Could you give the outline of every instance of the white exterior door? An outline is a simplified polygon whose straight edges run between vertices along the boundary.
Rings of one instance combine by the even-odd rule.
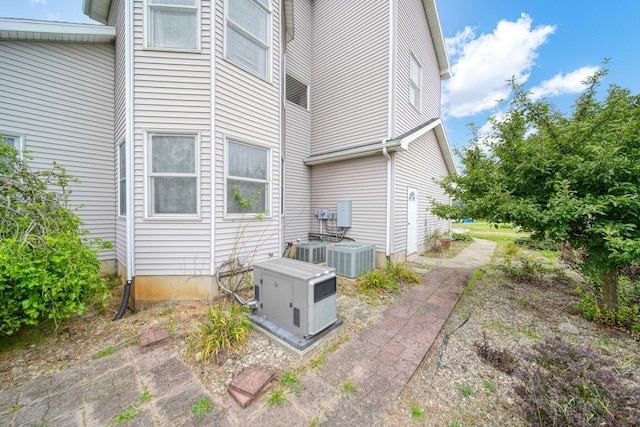
[[[418,213],[417,190],[408,187],[407,206],[408,206],[407,213],[407,248],[406,246],[407,256],[417,252],[417,223]]]

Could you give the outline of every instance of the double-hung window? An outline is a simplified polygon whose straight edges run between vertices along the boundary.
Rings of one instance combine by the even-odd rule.
[[[227,144],[226,195],[226,214],[263,213],[268,211],[269,195],[269,188],[268,183],[270,154],[268,149],[229,140]]]
[[[148,190],[148,216],[194,217],[198,216],[198,177],[197,146],[198,140],[196,135],[148,134],[147,170]]]
[[[199,0],[147,0],[147,23],[146,46],[150,48],[185,50],[198,50],[199,28]]]
[[[227,58],[263,78],[267,79],[270,62],[271,12],[269,0],[226,0],[226,29],[225,50]]]
[[[121,217],[126,215],[126,191],[127,187],[126,180],[126,143],[122,142],[118,147],[118,213]]]
[[[412,105],[420,112],[421,98],[421,67],[416,58],[411,53],[410,58],[410,77],[409,96],[409,100]]]

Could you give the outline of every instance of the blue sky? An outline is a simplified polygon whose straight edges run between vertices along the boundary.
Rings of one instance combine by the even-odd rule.
[[[502,114],[495,100],[508,96],[507,80],[513,76],[538,96],[543,96],[562,109],[567,109],[583,87],[580,82],[600,67],[604,58],[611,58],[607,67],[610,71],[604,82],[605,86],[613,83],[629,89],[634,93],[640,92],[640,35],[640,0],[615,0],[607,2],[592,0],[437,0],[443,32],[447,42],[453,75],[443,86],[443,116],[450,143],[455,148],[466,146],[470,138],[468,124],[472,122],[482,129],[488,116]],[[96,23],[82,14],[82,0],[0,0],[0,17],[8,17],[75,22]]]

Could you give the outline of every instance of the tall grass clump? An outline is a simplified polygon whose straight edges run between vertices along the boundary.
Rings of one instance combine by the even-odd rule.
[[[189,336],[189,352],[194,355],[198,355],[205,364],[209,363],[212,359],[218,362],[233,352],[238,352],[243,345],[247,342],[250,330],[250,322],[246,316],[248,309],[240,304],[225,304],[218,302],[207,309],[197,324],[197,329]]]

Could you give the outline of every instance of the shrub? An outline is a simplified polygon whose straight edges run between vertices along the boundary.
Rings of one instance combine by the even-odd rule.
[[[12,147],[0,144],[0,306],[4,307],[0,315],[0,332],[11,335],[24,325],[37,325],[41,320],[51,319],[56,323],[75,314],[81,314],[93,303],[103,304],[109,293],[99,274],[100,262],[97,255],[98,249],[111,247],[110,243],[87,238],[88,231],[82,228],[82,223],[68,203],[70,183],[78,182],[62,168],[54,163],[51,170],[36,171],[31,169]]]
[[[509,279],[519,283],[524,283],[538,285],[549,285],[561,283],[565,283],[569,280],[565,272],[561,268],[555,267],[548,267],[536,261],[523,257],[514,262],[510,256],[504,256],[504,263],[495,267],[505,273]]]
[[[548,338],[534,346],[535,353],[525,356],[531,364],[523,365],[516,371],[516,375],[523,383],[515,387],[515,392],[523,399],[523,411],[528,421],[535,426],[567,426],[640,425],[640,385],[632,375],[619,373],[612,360],[603,357],[590,348],[580,348],[557,338]]]
[[[226,305],[219,302],[207,309],[197,324],[197,329],[189,338],[189,350],[191,354],[201,353],[202,359],[205,364],[209,363],[212,358],[217,362],[232,352],[236,352],[247,342],[251,324],[246,316],[248,309],[242,305],[236,304]]]
[[[473,241],[473,237],[468,233],[457,233],[453,232],[451,235],[452,242],[453,241],[469,242]]]
[[[601,307],[602,293],[601,286],[593,285],[585,289],[578,287],[577,291],[580,297],[580,302],[576,304],[576,307],[583,317],[589,320],[620,327],[635,332],[640,332],[640,281],[635,280],[622,276],[619,282],[618,293],[619,306],[617,312],[604,312]]]

